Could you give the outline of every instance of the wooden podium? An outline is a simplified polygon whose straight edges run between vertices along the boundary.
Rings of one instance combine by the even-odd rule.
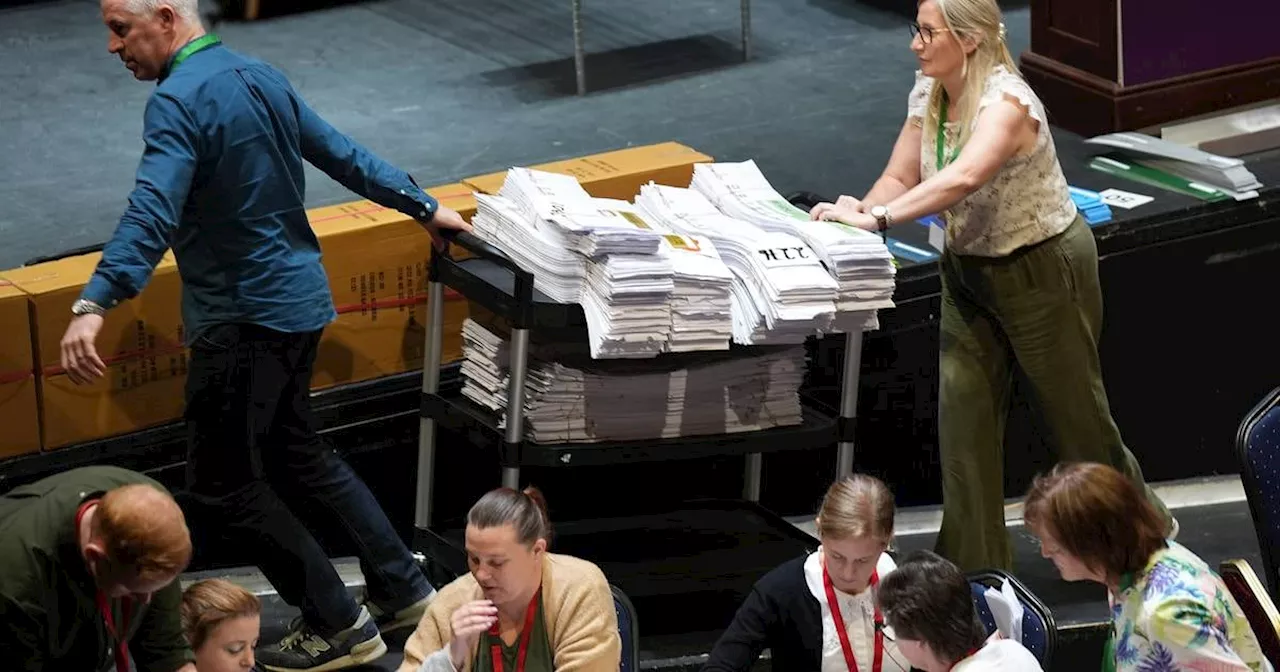
[[[1275,36],[1280,15],[1274,0],[1031,0],[1031,45],[1021,58],[1021,70],[1046,105],[1052,124],[1088,136],[1122,130],[1133,130],[1268,99],[1280,98],[1280,40]]]

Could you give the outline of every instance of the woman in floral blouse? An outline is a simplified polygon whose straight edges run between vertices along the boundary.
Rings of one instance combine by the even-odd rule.
[[[942,463],[943,518],[935,550],[964,569],[1012,568],[1012,552],[1005,526],[1003,478],[1005,424],[1012,402],[1013,371],[1023,372],[1056,455],[1066,461],[1095,461],[1115,465],[1141,486],[1144,480],[1138,461],[1126,446],[1110,412],[1097,347],[1102,327],[1103,307],[1095,238],[1075,207],[1059,161],[1044,106],[1020,73],[1007,47],[1000,9],[995,0],[920,0],[910,48],[920,64],[899,136],[883,174],[860,200],[847,195],[814,206],[810,217],[875,230],[937,214],[945,223],[939,271],[941,280],[938,438]]]
[[[1091,580],[1108,586],[1113,622],[1112,640],[1102,667],[1105,672],[1261,672],[1275,669],[1263,656],[1259,642],[1241,610],[1218,575],[1203,560],[1183,546],[1165,539],[1166,524],[1136,484],[1108,465],[1087,463],[1062,464],[1035,480],[1026,498],[1024,518],[1028,527],[1040,540],[1043,556],[1053,561],[1065,581]]]

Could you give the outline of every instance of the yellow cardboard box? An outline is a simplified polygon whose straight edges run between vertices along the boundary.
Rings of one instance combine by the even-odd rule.
[[[415,219],[366,200],[307,211],[320,242],[324,262],[339,317],[323,332],[312,384],[314,389],[375,378],[421,368],[425,341],[426,295],[426,272],[432,240]],[[468,314],[466,301],[446,290],[444,362],[461,358],[461,324]],[[457,184],[427,190],[468,219],[474,212],[474,200],[469,189]]]
[[[4,272],[1,276],[27,295],[32,321],[30,333],[40,377],[39,414],[45,450],[120,434],[178,419],[182,416],[186,364],[180,308],[181,284],[173,258],[166,254],[141,295],[110,310],[96,344],[98,352],[108,366],[107,374],[92,384],[77,386],[68,379],[61,368],[60,341],[72,317],[69,309],[91,276],[101,256],[96,252]]]
[[[587,192],[595,197],[631,201],[639,192],[641,186],[650,182],[669,186],[686,187],[690,185],[695,164],[715,161],[712,157],[674,141],[657,144],[630,148],[533,166],[531,168],[543,171],[571,175],[577,178]],[[496,194],[504,182],[507,171],[503,171],[464,179],[463,183],[481,193]]]
[[[28,301],[25,293],[6,281],[0,280],[0,340],[0,428],[0,459],[40,451],[40,429],[38,411],[37,380],[33,370],[34,358],[31,336]]]

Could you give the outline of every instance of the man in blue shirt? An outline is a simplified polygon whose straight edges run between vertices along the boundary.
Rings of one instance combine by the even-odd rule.
[[[228,49],[202,28],[195,0],[101,0],[110,49],[140,81],[159,80],[144,113],[144,150],[129,204],[92,277],[72,309],[75,316],[62,341],[62,363],[72,381],[87,382],[106,370],[94,347],[106,310],[140,293],[166,249],[173,248],[184,287],[182,313],[190,355],[185,414],[188,437],[188,487],[206,529],[200,536],[251,548],[261,569],[286,601],[302,610],[302,620],[287,637],[258,649],[258,662],[272,670],[335,670],[370,662],[387,651],[379,632],[416,625],[434,592],[370,491],[343,460],[317,437],[309,401],[310,381],[321,332],[336,316],[318,242],[304,211],[304,159],[363,197],[417,218],[439,246],[441,229],[469,230],[459,214],[437,203],[408,176],[337,131],[310,109],[276,68]],[[369,590],[363,605],[351,598],[311,530],[357,550]]]

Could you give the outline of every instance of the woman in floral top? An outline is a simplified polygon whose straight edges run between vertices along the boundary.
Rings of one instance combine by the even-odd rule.
[[[1025,503],[1025,523],[1041,542],[1043,556],[1053,561],[1065,581],[1091,580],[1108,586],[1113,620],[1112,638],[1103,665],[1103,671],[1132,672],[1269,672],[1274,669],[1264,657],[1254,632],[1219,576],[1199,557],[1179,544],[1165,540],[1165,522],[1138,487],[1114,468],[1099,464],[1062,464],[1034,481]]]

